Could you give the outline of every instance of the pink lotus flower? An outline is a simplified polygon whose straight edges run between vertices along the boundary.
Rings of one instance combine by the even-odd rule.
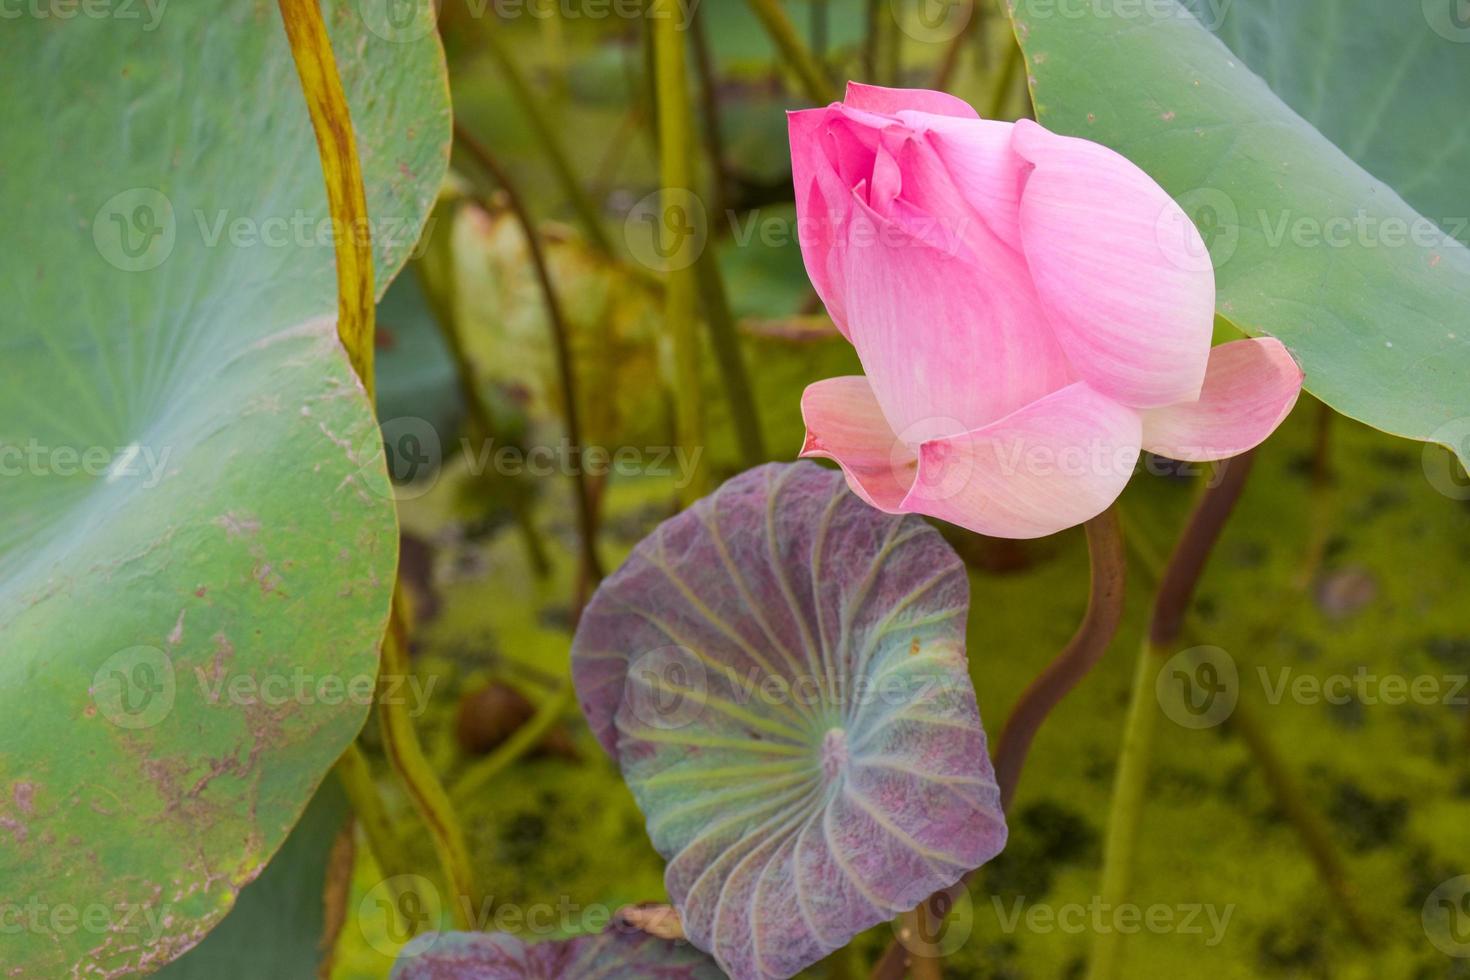
[[[834,459],[857,494],[881,511],[924,513],[989,535],[1020,538],[1050,534],[1096,516],[1120,495],[1143,449],[1180,460],[1209,461],[1237,455],[1263,441],[1289,413],[1301,389],[1302,373],[1282,344],[1271,338],[1240,340],[1211,349],[1215,286],[1206,248],[1188,217],[1152,179],[1122,156],[1090,141],[1057,135],[1032,122],[982,121],[966,103],[944,93],[851,84],[844,103],[791,114],[789,120],[799,229],[806,270],[836,324],[856,349],[867,375],[817,381],[801,397],[807,437],[801,456]]]

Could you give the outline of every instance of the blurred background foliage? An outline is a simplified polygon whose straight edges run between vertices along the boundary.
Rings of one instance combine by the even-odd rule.
[[[1448,958],[1427,941],[1420,906],[1435,884],[1470,869],[1470,722],[1461,690],[1458,704],[1271,703],[1278,672],[1449,678],[1470,673],[1470,630],[1462,575],[1470,556],[1470,506],[1435,490],[1424,471],[1446,459],[1330,414],[1306,397],[1260,454],[1244,500],[1210,563],[1196,606],[1195,641],[1226,649],[1239,669],[1241,701],[1269,737],[1294,785],[1323,820],[1365,930],[1351,928],[1235,724],[1195,731],[1166,722],[1151,774],[1135,893],[1141,905],[1210,905],[1231,915],[1218,943],[1203,915],[1200,932],[1143,930],[1127,942],[1129,976],[1470,977],[1470,960]],[[461,148],[414,263],[380,307],[379,406],[402,495],[403,571],[413,613],[413,662],[433,697],[417,724],[460,811],[484,891],[498,903],[593,909],[664,899],[661,868],[630,795],[558,685],[567,675],[574,604],[589,586],[578,563],[572,481],[561,465],[545,476],[511,471],[520,453],[564,440],[563,398],[548,315],[521,226],[501,190]],[[586,445],[637,450],[643,472],[594,480],[602,564],[609,569],[678,504],[681,463],[655,455],[674,440],[660,270],[639,243],[639,203],[659,189],[646,19],[585,14],[627,6],[584,0],[515,4],[446,0],[440,16],[458,125],[494,153],[532,211],[565,318]],[[796,245],[784,111],[812,104],[746,2],[703,0],[689,34],[691,98],[700,118],[697,194],[736,327],[768,458],[792,459],[802,443],[798,396],[809,381],[861,370],[813,298]],[[1196,482],[1159,460],[1123,497],[1131,555],[1128,620],[1107,659],[1041,730],[1013,810],[1011,843],[952,918],[946,976],[1080,977],[1092,934],[1007,924],[1018,907],[1087,905],[1097,890],[1101,839],[1136,646],[1157,571],[1196,493]],[[978,4],[959,32],[901,0],[792,0],[781,6],[830,76],[928,87],[941,71],[950,89],[993,117],[1013,119],[1030,111],[1010,25],[992,5]],[[1036,542],[991,541],[944,529],[972,569],[969,653],[983,716],[993,737],[1016,695],[1071,633],[1087,602],[1087,559],[1080,531]],[[372,897],[382,874],[361,845],[353,873],[334,863],[332,978],[384,978],[400,934]],[[714,482],[744,468],[720,370],[701,331],[708,434],[701,461]],[[883,926],[808,973],[820,977],[862,977],[893,933]],[[392,780],[381,778],[410,867],[435,868],[433,851]],[[549,701],[550,722],[523,753],[503,746]],[[573,912],[569,927],[601,925]]]

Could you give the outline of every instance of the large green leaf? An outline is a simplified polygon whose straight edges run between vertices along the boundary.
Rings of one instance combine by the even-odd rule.
[[[259,877],[243,889],[234,908],[203,942],[156,974],[157,980],[258,980],[265,977],[308,980],[319,975],[336,937],[330,933],[342,922],[329,920],[326,897],[334,847],[344,827],[348,827],[349,803],[338,779],[326,779],[286,841]]]
[[[1133,159],[1179,199],[1204,233],[1217,272],[1220,312],[1246,332],[1279,336],[1305,367],[1307,388],[1338,410],[1391,433],[1445,443],[1470,461],[1470,291],[1470,250],[1440,230],[1463,235],[1470,162],[1470,27],[1454,19],[1456,0],[1385,4],[1381,0],[1195,1],[1199,19],[1172,0],[1149,2],[1014,0],[1012,15],[1027,58],[1038,115],[1048,127],[1108,144]],[[1422,217],[1404,198],[1428,210]]]
[[[328,768],[363,724],[396,560],[395,518],[373,414],[334,337],[334,259],[317,148],[275,3],[141,7],[137,16],[18,17],[0,30],[0,129],[7,137],[0,216],[0,451],[2,458],[0,548],[0,907],[10,911],[2,958],[10,976],[120,976],[151,971],[197,943],[278,848]],[[358,134],[373,221],[378,288],[386,287],[412,247],[447,163],[448,111],[442,56],[433,35],[396,43],[370,31],[348,0],[324,3]]]

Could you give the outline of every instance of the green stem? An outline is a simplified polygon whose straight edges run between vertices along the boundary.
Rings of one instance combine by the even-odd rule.
[[[995,78],[988,103],[988,110],[984,118],[991,119],[1001,119],[1007,103],[1016,77],[1024,62],[1022,49],[1013,36],[1008,35],[1010,42],[1001,69]]]
[[[729,179],[726,167],[718,85],[717,65],[705,25],[705,14],[702,8],[696,8],[692,16],[691,41],[695,56],[695,67],[699,78],[700,112],[703,121],[704,149],[710,173],[713,210],[722,220],[728,212]]]
[[[573,701],[574,687],[565,679],[543,702],[532,716],[492,753],[467,768],[453,790],[454,799],[466,802],[481,791],[500,773],[518,761],[528,752],[539,744]]]
[[[733,420],[744,467],[750,468],[765,462],[767,458],[760,422],[745,363],[739,344],[737,323],[731,310],[717,255],[713,247],[705,247],[696,263],[696,273],[713,352],[721,374]]]
[[[421,263],[415,261],[414,266],[433,318],[454,364],[458,382],[472,429],[478,437],[493,443],[497,437],[497,429],[492,411],[484,395],[460,330],[454,309],[455,301],[451,286],[448,295],[439,294]],[[550,562],[532,514],[527,487],[521,479],[507,479],[506,486],[509,496],[509,506],[519,528],[533,572],[538,578],[544,578],[550,572]]]
[[[315,131],[332,221],[337,229],[368,227],[366,199],[349,110],[318,0],[279,0],[281,13]],[[458,820],[441,785],[424,756],[402,698],[382,696],[393,677],[408,677],[405,625],[398,584],[395,580],[381,655],[378,702],[384,747],[435,842],[443,872],[459,897],[470,899],[476,894],[468,854]],[[338,234],[335,242],[338,288],[338,333],[371,403],[374,391],[373,346],[375,307],[371,245],[366,236]],[[468,927],[467,902],[458,902],[455,911],[463,926]]]
[[[589,240],[602,252],[612,255],[612,244],[603,226],[599,211],[578,180],[568,157],[551,125],[551,115],[534,95],[524,74],[506,49],[497,33],[498,28],[492,25],[485,33],[487,49],[505,77],[512,96],[520,106],[534,134],[542,145],[553,172],[577,215]]]
[[[683,206],[681,198],[690,193],[693,183],[688,92],[685,51],[669,0],[653,5],[651,25],[654,53],[662,201],[659,214],[667,216]],[[665,293],[665,327],[669,334],[674,360],[676,441],[691,452],[704,447],[704,418],[695,317],[697,302],[696,278],[693,268],[678,268],[669,271]],[[703,473],[700,469],[681,491],[682,502],[689,504],[704,494]]]
[[[825,71],[802,41],[794,25],[776,0],[748,0],[750,7],[762,23],[784,60],[799,80],[810,101],[817,105],[825,105],[838,100],[837,90]]]
[[[1148,776],[1153,738],[1159,712],[1154,692],[1157,673],[1177,643],[1197,585],[1211,551],[1240,496],[1253,460],[1253,453],[1246,453],[1227,463],[1221,481],[1203,492],[1166,566],[1154,604],[1149,630],[1137,661],[1117,769],[1105,843],[1099,899],[1103,907],[1116,908],[1130,901],[1140,815]],[[1089,965],[1089,980],[1113,980],[1120,975],[1121,933],[1108,929],[1095,935]]]
[[[979,0],[975,0],[971,12],[969,21],[948,43],[929,86],[932,89],[942,91],[948,89],[959,63],[962,52],[972,35],[978,31],[984,17]]]
[[[576,378],[570,341],[570,331],[552,279],[538,230],[521,193],[507,171],[493,154],[461,125],[455,123],[455,139],[501,187],[523,231],[538,283],[541,289],[556,353],[568,444],[568,463],[573,483],[584,581],[594,584],[602,578],[603,572],[596,546],[596,521],[593,497],[582,460],[582,435]]]
[[[424,753],[400,687],[402,680],[411,676],[412,668],[407,655],[407,629],[400,591],[395,588],[390,626],[382,646],[382,662],[379,679],[378,718],[385,752],[427,828],[453,899],[451,912],[456,926],[462,929],[472,928],[471,911],[479,908],[479,894],[462,828],[448,796]]]
[[[394,830],[365,754],[357,743],[353,743],[337,761],[335,772],[343,787],[355,816],[362,827],[370,851],[384,878],[394,878],[411,873],[411,869],[401,861],[401,853]]]

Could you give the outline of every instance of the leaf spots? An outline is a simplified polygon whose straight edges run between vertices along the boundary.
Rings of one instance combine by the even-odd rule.
[[[230,511],[214,519],[211,523],[225,530],[228,539],[245,538],[252,537],[259,532],[261,526],[258,520]]]

